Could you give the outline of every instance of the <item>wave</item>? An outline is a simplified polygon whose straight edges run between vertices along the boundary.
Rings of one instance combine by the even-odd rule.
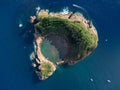
[[[38,14],[41,8],[40,7],[39,5],[37,8],[36,6],[36,14]]]
[[[23,23],[21,19],[19,19],[18,24],[19,29],[20,28],[23,27]]]
[[[64,7],[60,13],[61,14],[68,14],[69,12],[69,8],[68,7]]]
[[[33,42],[34,47],[34,51],[36,54],[36,47],[35,42]]]

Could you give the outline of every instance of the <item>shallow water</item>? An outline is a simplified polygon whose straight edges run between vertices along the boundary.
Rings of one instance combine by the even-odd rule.
[[[52,61],[52,62],[56,62],[60,60],[59,56],[59,52],[56,47],[52,45],[50,41],[46,40],[44,40],[41,45],[41,51],[45,57]]]
[[[68,46],[67,40],[65,39],[66,38],[61,35],[51,33],[47,35],[41,45],[41,51],[45,57],[49,59],[54,62],[57,62],[65,58],[68,54],[69,47]]]
[[[0,12],[1,10],[0,17],[0,51],[1,49],[0,56],[0,90],[67,90],[65,89],[72,90],[119,90],[120,88],[120,69],[119,71],[120,65],[120,39],[119,41],[120,35],[120,22],[119,24],[120,16],[120,1],[118,0],[63,0],[1,0],[0,3]],[[83,12],[83,11],[79,9],[72,6],[73,3],[85,8],[96,27],[98,31],[99,35],[99,45],[97,49],[87,58],[83,61],[73,66],[65,67],[59,67],[52,77],[44,81],[40,82],[37,81],[37,78],[33,72],[33,70],[31,67],[31,63],[29,59],[29,55],[33,50],[32,38],[29,37],[30,32],[28,32],[31,28],[27,29],[23,27],[21,28],[18,27],[19,21],[20,20],[23,24],[24,27],[29,21],[29,16],[35,14],[35,9],[38,5],[39,7],[48,9],[51,11],[61,11],[63,7],[67,7],[72,11],[78,11]],[[110,79],[111,83],[106,82]],[[93,78],[93,82],[90,81],[91,78]],[[27,34],[28,36],[26,36],[26,32]],[[107,38],[107,43],[106,41]]]
[[[51,33],[47,35],[46,38],[49,42],[50,41],[53,46],[58,50],[59,54],[59,58],[61,59],[65,58],[68,54],[69,48],[67,38],[65,36],[53,33]]]

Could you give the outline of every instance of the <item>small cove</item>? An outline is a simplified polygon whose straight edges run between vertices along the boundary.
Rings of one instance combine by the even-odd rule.
[[[55,62],[59,61],[65,57],[67,55],[68,51],[68,45],[64,37],[60,35],[52,34],[48,34],[43,41],[41,45],[41,51],[45,57],[49,59],[53,62]]]

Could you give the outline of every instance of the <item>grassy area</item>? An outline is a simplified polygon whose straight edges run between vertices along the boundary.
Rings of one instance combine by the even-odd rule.
[[[76,60],[81,59],[88,55],[90,53],[96,48],[98,39],[97,35],[96,35],[91,31],[85,28],[85,27],[81,22],[81,24],[76,22],[68,21],[69,20],[53,17],[39,17],[38,20],[40,22],[36,24],[35,27],[39,32],[40,34],[44,36],[45,35],[51,32],[58,33],[56,34],[61,34],[67,37],[68,37],[68,39],[71,44],[71,54],[70,56]]]
[[[51,74],[53,68],[52,67],[51,63],[47,62],[43,62],[40,66],[39,68],[40,68],[42,75],[42,76],[47,77]]]

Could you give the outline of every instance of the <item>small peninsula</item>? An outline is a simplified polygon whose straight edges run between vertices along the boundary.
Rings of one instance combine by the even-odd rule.
[[[78,62],[82,60],[92,53],[94,51],[98,44],[98,35],[96,30],[94,26],[91,21],[86,19],[81,13],[75,12],[70,12],[66,14],[49,12],[48,10],[40,10],[36,16],[32,16],[30,17],[30,21],[34,26],[35,33],[34,34],[34,53],[32,53],[30,57],[33,59],[33,66],[35,69],[35,71],[40,80],[44,80],[51,76],[54,72],[55,71],[57,66],[63,64],[73,65]],[[60,60],[53,61],[49,58],[44,55],[41,50],[41,45],[44,40],[46,40],[50,41],[55,48],[59,51],[61,56]],[[52,53],[52,51],[47,52],[50,53]],[[53,54],[55,54],[54,51]]]

